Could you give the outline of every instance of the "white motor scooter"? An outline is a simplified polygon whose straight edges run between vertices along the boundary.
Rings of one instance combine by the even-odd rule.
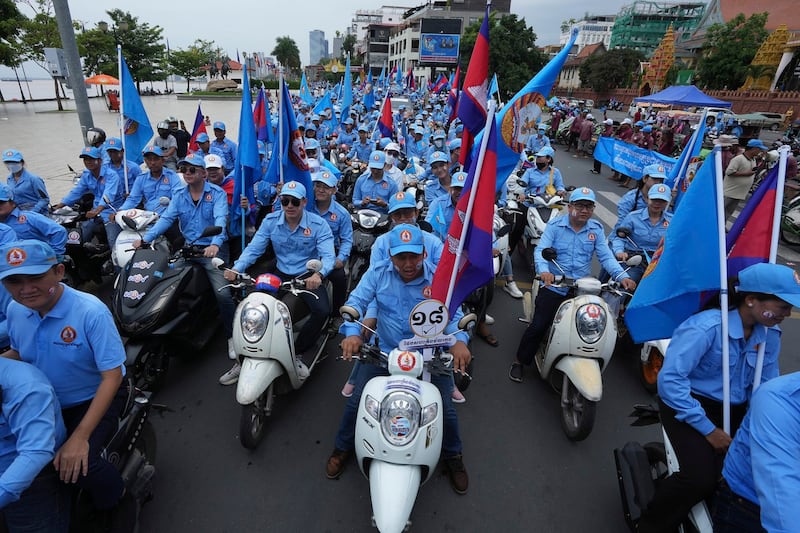
[[[430,374],[443,375],[452,374],[452,356],[445,350],[456,341],[453,336],[442,334],[448,322],[446,309],[439,301],[425,300],[414,309],[428,315],[423,308],[428,304],[444,312],[444,321],[424,324],[427,338],[417,337],[401,342],[401,346],[386,354],[373,345],[363,345],[359,359],[363,362],[385,367],[391,375],[374,377],[365,385],[359,404],[355,434],[355,451],[359,468],[369,480],[374,526],[382,533],[398,533],[409,529],[409,520],[420,486],[432,476],[440,458],[444,428],[444,416],[442,399],[438,388],[430,382]],[[350,306],[341,306],[343,320],[358,322],[359,312]],[[458,326],[462,331],[468,328],[478,320],[473,313],[460,319]],[[434,331],[440,324],[442,329]]]
[[[143,234],[151,225],[155,224],[170,202],[170,198],[163,196],[159,198],[159,207],[157,211],[151,211],[140,209],[127,209],[123,213],[114,208],[107,196],[103,196],[105,201],[115,213],[115,222],[122,230],[117,237],[113,247],[111,256],[114,265],[119,269],[123,269],[133,256],[135,252],[133,242],[141,239]],[[163,236],[159,236],[153,244],[153,248],[169,252],[169,244]]]
[[[323,325],[313,352],[314,356],[308,366],[296,358],[295,345],[299,331],[310,317],[309,309],[298,295],[311,292],[305,289],[305,278],[321,270],[322,262],[313,258],[307,264],[308,272],[294,279],[284,282],[274,274],[261,274],[254,279],[244,273],[237,273],[237,281],[229,286],[236,289],[248,286],[254,288],[236,308],[233,323],[233,345],[237,356],[241,358],[241,368],[236,391],[237,402],[242,406],[239,430],[242,446],[254,450],[263,436],[267,417],[271,416],[275,395],[299,389],[324,357],[324,352],[329,335],[327,322]],[[331,296],[331,284],[326,282],[329,300]]]
[[[493,218],[493,230],[494,240],[492,248],[498,250],[498,254],[493,256],[493,269],[496,277],[502,271],[506,260],[511,260],[508,256],[509,246],[509,234],[512,226],[504,220],[496,208]]]
[[[568,288],[574,291],[575,296],[566,300],[559,306],[549,333],[544,339],[534,357],[537,369],[544,380],[548,380],[561,395],[561,423],[563,431],[570,440],[577,441],[585,439],[593,428],[597,403],[603,397],[602,374],[610,361],[617,341],[616,318],[600,294],[606,291],[622,294],[615,281],[604,284],[594,277],[575,279],[557,276],[553,287]],[[542,256],[563,271],[556,261],[557,255],[553,248],[542,250]],[[627,266],[634,266],[641,261],[641,256],[635,256]]]

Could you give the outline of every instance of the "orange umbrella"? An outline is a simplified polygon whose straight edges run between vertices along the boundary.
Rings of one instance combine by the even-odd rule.
[[[107,75],[103,74],[99,74],[85,79],[85,84],[96,85],[120,85],[119,80],[112,76]]]

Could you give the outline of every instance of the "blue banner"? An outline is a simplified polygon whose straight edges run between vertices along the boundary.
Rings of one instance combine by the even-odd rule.
[[[642,176],[642,170],[646,165],[657,164],[664,166],[666,174],[669,176],[677,162],[675,158],[668,157],[656,152],[644,149],[617,139],[609,137],[600,137],[593,155],[596,160],[623,174],[639,180]]]

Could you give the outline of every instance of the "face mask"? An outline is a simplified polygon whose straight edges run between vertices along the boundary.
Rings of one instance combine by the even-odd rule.
[[[437,148],[441,148],[443,145],[444,144],[443,141],[439,140],[435,140],[434,143],[434,144]]]
[[[395,160],[395,157],[392,155],[386,154],[385,160],[387,165],[388,163],[389,165],[394,164]]]
[[[536,166],[539,170],[543,170],[549,165],[546,163],[542,163],[538,162],[537,161]]]
[[[13,174],[15,174],[21,171],[23,167],[23,163],[12,162],[8,162],[10,163],[6,163],[6,166],[9,171]]]

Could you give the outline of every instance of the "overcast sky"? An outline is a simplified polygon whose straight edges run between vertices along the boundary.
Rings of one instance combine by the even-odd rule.
[[[110,1],[86,0],[69,0],[72,18],[93,27],[96,22],[109,19],[105,12],[113,6],[129,12],[143,22],[161,26],[172,48],[184,48],[198,38],[212,40],[235,59],[237,47],[240,51],[262,51],[269,55],[275,44],[276,37],[287,35],[297,42],[303,66],[309,63],[309,31],[316,29],[324,31],[331,46],[336,30],[344,32],[356,9],[376,9],[385,4],[405,6],[421,5],[424,0],[402,0],[382,2],[374,0],[302,0],[296,1],[274,0],[117,0]],[[558,43],[561,21],[572,18],[581,19],[589,8],[592,14],[615,14],[621,6],[632,3],[632,0],[597,0],[591,3],[575,0],[511,0],[511,12],[525,19],[527,24],[535,30],[538,46]]]

